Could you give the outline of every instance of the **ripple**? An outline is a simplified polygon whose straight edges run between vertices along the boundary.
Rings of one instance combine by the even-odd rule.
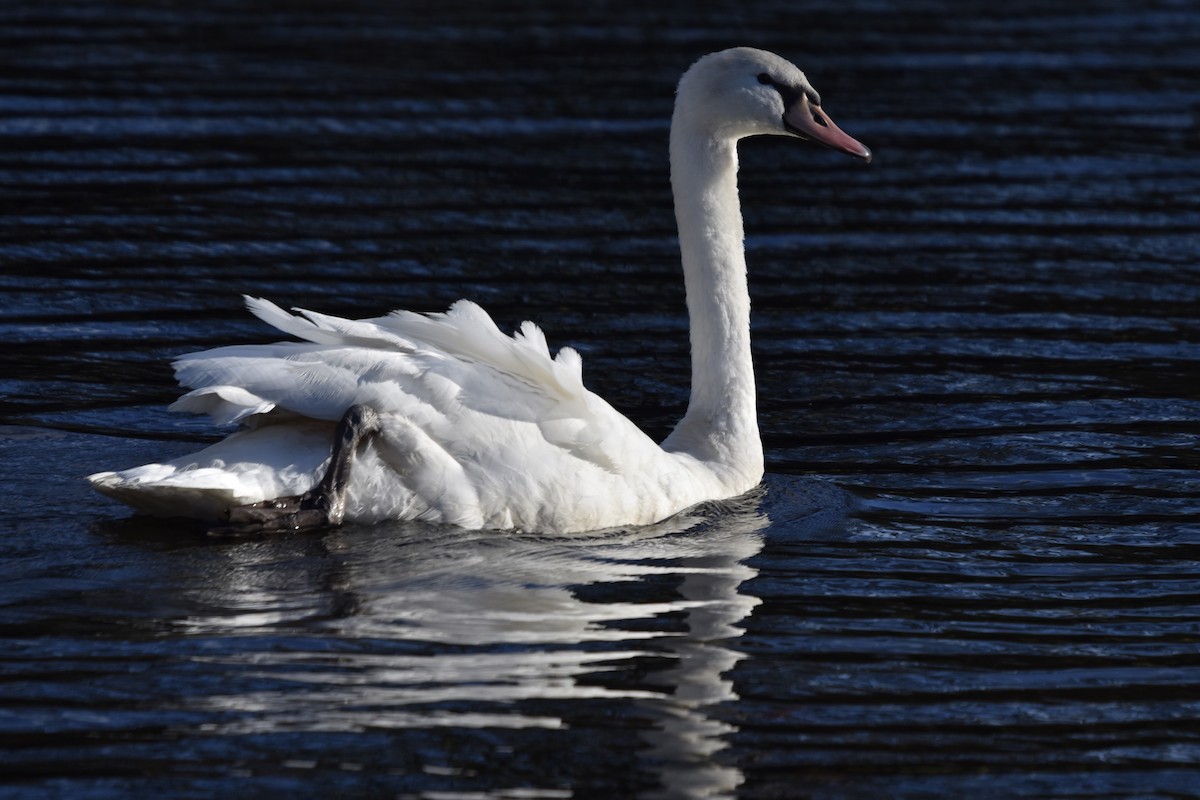
[[[0,517],[0,788],[24,795],[209,797],[220,794],[448,797],[1177,797],[1196,791],[1200,541],[1197,319],[1196,11],[1174,0],[1075,8],[866,0],[710,8],[619,3],[571,10],[541,3],[400,8],[369,3],[124,3],[101,1],[3,7],[0,30],[0,264],[0,437],[7,513]],[[264,541],[210,542],[185,523],[137,520],[86,490],[83,474],[181,454],[221,432],[164,410],[175,394],[169,362],[183,352],[272,336],[241,310],[241,293],[359,317],[403,307],[440,311],[463,295],[483,301],[507,330],[529,317],[584,355],[587,384],[661,438],[685,409],[689,367],[664,145],[673,86],[682,67],[733,38],[799,57],[841,124],[877,152],[869,169],[797,143],[755,138],[740,149],[761,421],[770,473],[760,491],[736,503],[708,505],[656,528],[566,539],[386,525]]]

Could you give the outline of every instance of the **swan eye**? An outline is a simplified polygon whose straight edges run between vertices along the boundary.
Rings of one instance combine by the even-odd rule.
[[[761,84],[774,86],[775,82],[768,73],[760,73],[757,77],[758,82]]]

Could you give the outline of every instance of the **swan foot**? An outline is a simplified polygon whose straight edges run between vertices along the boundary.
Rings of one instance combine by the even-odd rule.
[[[239,538],[273,533],[305,531],[335,526],[339,523],[330,512],[333,506],[329,498],[318,487],[301,495],[282,497],[231,508],[227,512],[227,520],[219,526],[208,531],[209,536],[224,538]]]
[[[316,486],[301,495],[282,497],[230,508],[226,523],[207,532],[212,536],[232,538],[321,529],[340,525],[344,518],[350,472],[357,449],[363,439],[376,433],[380,423],[378,414],[368,406],[356,405],[347,410],[336,428],[330,461],[325,474]]]

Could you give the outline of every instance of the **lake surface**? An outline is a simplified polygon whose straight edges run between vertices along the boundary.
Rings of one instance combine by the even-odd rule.
[[[0,442],[7,509],[0,530],[0,797],[281,796],[431,798],[1172,798],[1200,796],[1200,17],[1193,2],[924,2],[592,3],[207,2],[72,2],[0,7]],[[698,55],[740,43],[767,47],[800,63],[840,126],[876,151],[870,167],[793,140],[747,140],[741,150],[760,405],[769,473],[759,492],[646,529],[561,538],[388,524],[250,541],[210,541],[175,523],[140,519],[88,490],[83,475],[183,454],[223,435],[203,419],[170,414],[173,356],[207,347],[276,337],[241,308],[240,294],[356,317],[477,299],[508,330],[528,318],[584,355],[585,382],[658,437],[685,409],[689,358],[665,154],[674,81]]]

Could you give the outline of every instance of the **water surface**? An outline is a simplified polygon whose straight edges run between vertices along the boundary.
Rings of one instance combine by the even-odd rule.
[[[556,4],[178,3],[101,1],[0,8],[0,387],[6,514],[0,521],[0,795],[19,797],[294,795],[449,798],[684,797],[1179,797],[1200,795],[1200,383],[1200,166],[1197,133],[1200,15],[1186,2],[1007,3],[611,3],[571,10]],[[759,493],[648,529],[564,539],[391,524],[245,542],[211,542],[174,523],[140,520],[86,489],[82,475],[181,454],[221,436],[204,420],[170,415],[172,357],[200,348],[274,337],[240,307],[241,293],[356,317],[477,299],[509,330],[528,317],[584,355],[586,383],[659,437],[685,409],[689,355],[665,160],[673,82],[696,56],[737,43],[768,47],[802,64],[838,123],[877,153],[869,167],[793,141],[750,140],[741,149],[761,417],[770,472]]]

